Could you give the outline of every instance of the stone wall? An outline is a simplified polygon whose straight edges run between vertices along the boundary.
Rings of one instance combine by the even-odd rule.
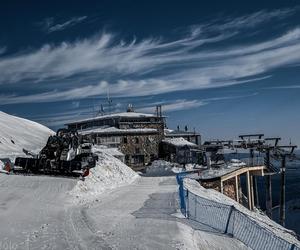
[[[134,169],[136,170],[140,170],[142,169],[153,160],[157,159],[158,155],[159,143],[159,135],[152,135],[145,134],[141,135],[124,135],[119,146],[120,151],[124,154],[125,154],[125,163],[130,166]],[[144,158],[143,162],[135,162],[135,161],[139,156],[143,156]]]

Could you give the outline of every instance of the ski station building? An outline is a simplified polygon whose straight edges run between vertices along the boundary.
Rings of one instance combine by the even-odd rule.
[[[95,145],[103,145],[109,148],[114,148],[119,150],[125,157],[121,157],[128,166],[137,171],[145,169],[148,164],[162,156],[165,158],[169,158],[178,163],[187,163],[195,160],[195,153],[192,153],[199,148],[200,138],[200,134],[188,131],[172,130],[166,129],[166,117],[162,115],[161,106],[157,106],[155,114],[150,114],[134,112],[133,108],[129,104],[127,112],[108,114],[72,122],[67,124],[68,129],[74,129],[86,139]],[[181,147],[184,141],[187,147]],[[176,142],[181,142],[179,146]]]
[[[143,170],[147,164],[158,158],[159,144],[164,139],[165,117],[161,115],[161,111],[154,114],[147,114],[134,112],[132,108],[128,108],[127,112],[104,115],[77,121],[66,124],[69,129],[76,129],[77,131],[91,142],[97,145],[105,145],[108,147],[114,147],[119,149],[125,156],[125,163],[135,170]]]

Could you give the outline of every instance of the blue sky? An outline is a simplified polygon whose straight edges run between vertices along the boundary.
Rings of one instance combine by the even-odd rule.
[[[112,111],[124,111],[128,103],[132,103],[137,111],[154,112],[155,105],[162,104],[164,113],[168,116],[168,127],[173,128],[188,125],[191,129],[195,128],[207,139],[218,138],[231,139],[241,133],[263,132],[267,135],[280,136],[300,145],[299,121],[300,93],[299,71],[300,67],[300,5],[295,1],[246,1],[129,1],[76,1],[71,5],[66,1],[52,1],[47,4],[36,1],[8,1],[0,4],[0,110],[34,120],[55,129],[70,121],[95,115],[102,104],[107,112],[107,92],[112,97]]]

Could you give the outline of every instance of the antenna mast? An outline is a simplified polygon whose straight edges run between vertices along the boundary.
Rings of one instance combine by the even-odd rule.
[[[108,106],[109,114],[111,114],[111,109],[112,99],[110,98],[109,87],[108,85],[107,94],[107,98]]]

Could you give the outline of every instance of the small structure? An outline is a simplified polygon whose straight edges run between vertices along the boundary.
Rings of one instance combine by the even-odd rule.
[[[235,165],[227,167],[214,169],[209,169],[203,170],[195,174],[190,175],[189,178],[196,179],[203,187],[213,189],[220,192],[242,204],[246,206],[252,211],[255,205],[255,201],[253,183],[253,176],[264,176],[267,169],[264,165],[251,167],[243,165],[239,166]],[[246,183],[247,193],[246,197],[242,192],[241,183],[241,177],[242,175],[246,176]]]
[[[186,126],[186,130],[182,130],[176,129],[178,130],[173,130],[165,129],[165,138],[169,139],[170,138],[183,138],[188,141],[198,145],[202,144],[201,143],[201,136],[200,134],[195,132],[196,131],[188,131]]]
[[[197,163],[199,164],[202,159],[202,152],[199,148],[199,146],[193,143],[188,141],[181,137],[177,137],[175,138],[169,138],[162,140],[160,147],[160,157],[168,161],[182,164],[193,163]]]

